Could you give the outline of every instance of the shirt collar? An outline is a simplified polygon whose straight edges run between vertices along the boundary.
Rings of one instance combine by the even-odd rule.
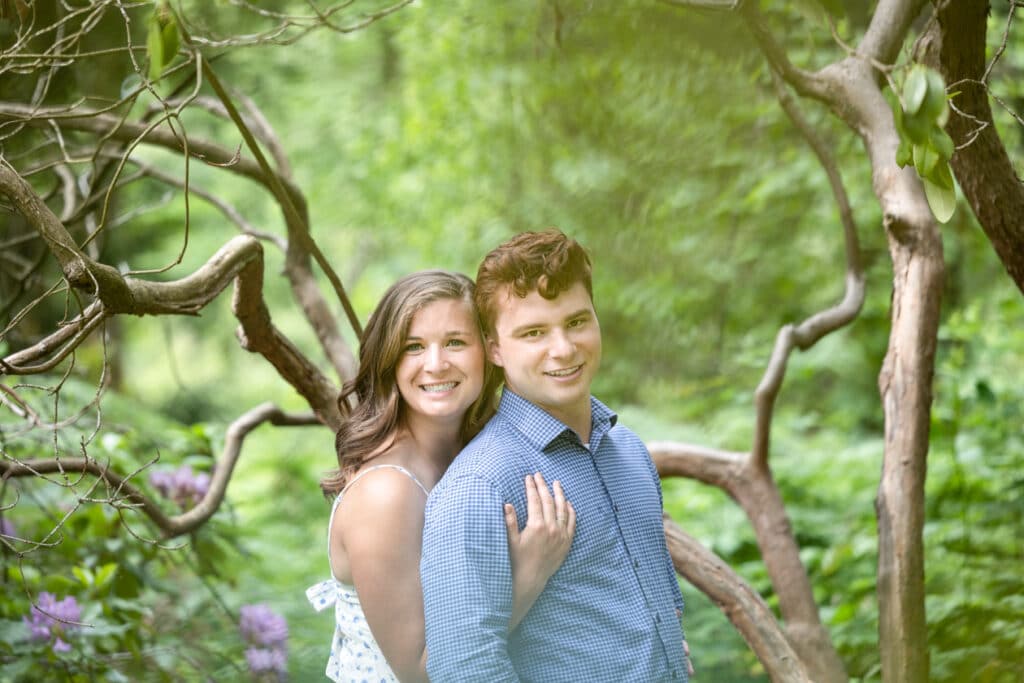
[[[579,442],[574,432],[565,424],[534,404],[504,386],[497,412],[521,433],[527,441],[540,451],[544,450],[560,437],[566,434],[573,440]],[[591,443],[598,444],[603,437],[617,422],[617,415],[592,395],[590,399],[592,415]]]

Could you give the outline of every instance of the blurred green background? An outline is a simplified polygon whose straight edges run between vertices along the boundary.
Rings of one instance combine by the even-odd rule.
[[[605,339],[603,367],[594,391],[646,440],[675,439],[735,450],[748,450],[754,422],[753,395],[780,325],[800,320],[843,297],[843,233],[826,177],[777,104],[762,57],[734,17],[640,2],[450,2],[414,4],[355,34],[315,31],[294,45],[229,50],[214,62],[220,78],[255,101],[276,131],[309,203],[313,235],[341,276],[363,321],[387,285],[406,271],[440,267],[473,274],[483,253],[516,231],[557,226],[588,246],[595,262],[595,299]],[[263,428],[247,439],[225,506],[208,528],[162,552],[123,534],[124,523],[149,537],[141,518],[83,505],[59,547],[19,559],[5,548],[7,607],[0,629],[15,635],[26,600],[15,578],[93,598],[110,634],[97,633],[94,655],[108,667],[96,680],[118,680],[118,665],[98,639],[127,637],[117,625],[142,620],[136,648],[159,665],[146,672],[154,680],[232,680],[246,677],[234,616],[240,604],[265,602],[289,620],[289,677],[300,682],[321,678],[333,627],[331,613],[314,614],[302,591],[328,575],[325,551],[327,505],[317,490],[318,477],[334,465],[333,436],[325,428]],[[948,274],[936,368],[925,536],[928,616],[933,680],[1021,681],[1024,649],[1024,302],[963,203],[942,230]],[[867,300],[857,321],[791,360],[773,423],[773,463],[825,621],[854,681],[878,680],[874,500],[882,455],[882,416],[876,383],[887,342],[892,269],[861,143],[820,107],[804,104],[804,111],[831,143],[847,182],[866,262]],[[298,412],[304,403],[262,359],[239,348],[226,294],[194,318],[121,318],[112,329],[111,357],[119,364],[121,383],[103,397],[103,427],[89,454],[136,465],[159,453],[158,469],[188,462],[207,469],[232,418],[266,400]],[[666,505],[678,524],[715,550],[774,604],[757,546],[741,512],[723,493],[688,481],[665,481]],[[183,200],[137,185],[118,198],[118,209],[154,205],[155,209],[109,230],[102,260],[144,270],[169,263],[182,246]],[[764,681],[764,672],[718,608],[685,583],[685,624],[700,681]],[[236,205],[256,228],[283,234],[282,220],[270,197],[219,169],[192,163],[192,183]],[[818,6],[810,2],[780,10],[792,59],[813,66],[838,55]],[[235,232],[215,209],[193,198],[186,258],[161,277],[181,277],[206,259]],[[266,297],[275,323],[310,355],[323,361],[282,277],[280,252],[267,248]],[[50,485],[8,483],[25,498],[5,516],[27,534],[44,534],[63,493]],[[103,357],[98,345],[79,352],[63,397],[66,412],[90,399]],[[119,577],[136,576],[134,595],[89,592],[69,572],[69,563],[87,568],[117,562]],[[1024,103],[1024,43],[1014,35],[994,77],[1007,101]],[[233,148],[242,142],[232,127],[186,112],[185,130]],[[842,36],[863,31],[867,3],[848,2],[835,14]],[[997,111],[1004,141],[1014,160],[1022,158],[1021,126]],[[5,441],[13,454],[47,453],[53,434]],[[143,158],[180,175],[181,158],[144,149]],[[91,425],[61,433],[61,446],[72,451]],[[989,41],[998,46],[1006,7],[994,9]],[[205,16],[212,26],[233,16],[217,4]]]

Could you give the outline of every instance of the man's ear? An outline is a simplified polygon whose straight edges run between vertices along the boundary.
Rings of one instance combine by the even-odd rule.
[[[499,367],[503,367],[501,352],[499,344],[494,338],[489,336],[485,340],[486,353],[488,358],[492,364]]]

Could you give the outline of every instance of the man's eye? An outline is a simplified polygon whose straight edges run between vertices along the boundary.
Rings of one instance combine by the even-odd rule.
[[[543,332],[538,329],[533,329],[525,332],[522,336],[526,338],[536,338],[542,336]]]
[[[576,328],[580,327],[585,324],[586,320],[582,318],[578,318],[570,321],[569,326],[571,328]]]

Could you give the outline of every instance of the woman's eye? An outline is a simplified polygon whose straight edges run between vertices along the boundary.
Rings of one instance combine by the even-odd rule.
[[[446,344],[450,347],[461,347],[467,345],[465,341],[460,339],[452,339]]]
[[[405,346],[404,351],[406,353],[415,353],[423,350],[423,345],[419,343],[410,343]]]

